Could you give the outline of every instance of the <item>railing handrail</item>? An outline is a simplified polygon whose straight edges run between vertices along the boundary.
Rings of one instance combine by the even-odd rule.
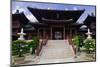
[[[68,37],[68,41],[70,45],[71,45],[75,56],[74,56],[76,59],[76,48],[75,48],[71,37]]]
[[[48,39],[42,39],[42,41],[40,41],[39,45],[36,50],[36,56],[40,56],[39,55],[41,51],[43,46],[46,45]]]

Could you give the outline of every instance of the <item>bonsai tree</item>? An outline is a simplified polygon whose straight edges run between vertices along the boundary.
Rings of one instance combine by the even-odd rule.
[[[31,42],[28,42],[29,46],[29,48],[32,48],[32,50],[31,54],[34,54],[35,53],[35,49],[38,47],[39,43],[39,38],[37,37],[33,37]]]
[[[88,53],[92,52],[90,51],[95,52],[96,46],[95,39],[85,39],[84,42],[84,48],[86,49],[87,53]]]
[[[20,57],[24,57],[24,53],[25,54],[29,52],[28,44],[23,40],[15,40],[17,41],[13,41],[12,44],[12,55],[15,56]]]

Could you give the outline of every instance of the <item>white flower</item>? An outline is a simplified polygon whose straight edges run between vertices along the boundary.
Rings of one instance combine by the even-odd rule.
[[[25,47],[23,44],[22,47]]]
[[[91,44],[91,43],[92,42],[88,43]]]
[[[24,45],[27,47],[29,45]]]
[[[20,49],[20,53],[21,52],[24,50]]]
[[[71,40],[74,41],[74,39]]]

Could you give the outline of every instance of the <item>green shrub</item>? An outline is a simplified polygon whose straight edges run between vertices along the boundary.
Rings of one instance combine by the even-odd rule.
[[[85,37],[78,35],[76,36],[72,39],[73,43],[76,47],[76,51],[78,52],[82,51],[79,49],[83,46],[83,42],[84,38]]]
[[[80,43],[79,38],[80,40],[79,36],[75,36],[73,39],[73,41],[74,45],[79,46]]]
[[[28,42],[29,46],[29,48],[32,48],[32,50],[31,54],[35,53],[35,49],[38,47],[39,43],[39,38],[34,36],[32,39],[32,41]]]
[[[25,56],[23,55],[29,52],[28,43],[27,45],[26,41],[22,40],[15,40],[17,41],[13,41],[12,44],[12,55],[20,57]]]
[[[96,47],[96,44],[95,39],[85,39],[84,42],[84,47],[89,54],[91,50],[93,52],[94,52]]]
[[[34,36],[32,39],[36,45],[36,48],[39,44],[39,38]]]

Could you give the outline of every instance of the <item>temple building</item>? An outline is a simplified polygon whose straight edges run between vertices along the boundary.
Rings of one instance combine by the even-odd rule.
[[[27,35],[24,37],[27,39],[31,39],[33,35],[34,36],[37,36],[42,39],[49,38],[47,39],[56,40],[70,39],[74,36],[79,33],[78,30],[78,29],[80,26],[81,25],[77,23],[77,21],[82,14],[83,14],[85,10],[61,10],[45,9],[40,9],[28,7],[28,9],[38,21],[39,22],[32,22],[27,19],[23,12],[22,13],[18,13],[18,10],[17,13],[13,14],[12,15],[12,39],[15,40],[16,40],[18,36],[17,33],[21,31],[20,30],[23,26],[24,30],[24,31]]]
[[[21,13],[20,14],[18,9],[15,14],[12,14],[12,40],[18,40],[16,39],[20,36],[17,35],[18,31],[19,33],[21,29],[25,24],[27,24],[29,20],[26,18],[23,12]]]

